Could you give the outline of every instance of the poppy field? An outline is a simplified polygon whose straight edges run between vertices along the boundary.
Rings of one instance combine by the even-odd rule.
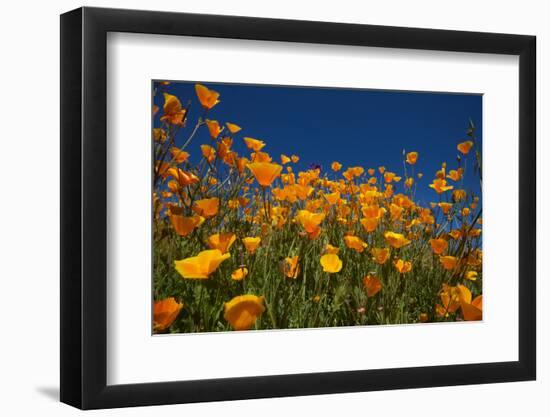
[[[377,148],[360,154],[365,161],[359,165],[336,159],[314,164],[318,150],[314,146],[298,152],[292,140],[259,136],[238,119],[224,120],[215,111],[222,106],[232,106],[231,100],[225,100],[223,88],[214,88],[207,83],[193,83],[186,96],[177,93],[173,82],[153,82],[152,174],[153,260],[152,328],[154,333],[183,333],[446,322],[482,320],[482,256],[481,145],[475,123],[465,118],[462,137],[440,143],[453,154],[452,160],[437,161],[437,170],[425,171],[425,162],[434,156],[419,152],[412,141],[383,165],[370,163]],[[270,141],[283,141],[286,153],[271,151]]]

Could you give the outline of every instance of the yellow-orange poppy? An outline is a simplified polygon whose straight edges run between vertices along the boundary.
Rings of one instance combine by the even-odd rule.
[[[188,152],[183,151],[176,147],[171,147],[170,152],[174,161],[179,164],[184,162],[188,160],[189,156]]]
[[[343,264],[341,260],[337,254],[326,254],[320,257],[320,263],[322,266],[324,271],[330,273],[334,273],[339,272],[342,268]]]
[[[283,165],[284,165],[290,162],[291,162],[291,161],[290,157],[287,156],[283,154],[280,155],[281,163]]]
[[[342,167],[342,166],[343,165],[336,161],[333,161],[331,165],[331,169],[335,172],[339,171]]]
[[[265,311],[264,302],[264,297],[248,294],[237,296],[228,302],[224,303],[224,318],[231,326],[235,330],[248,330],[253,327],[258,318]]]
[[[198,214],[206,218],[214,217],[218,213],[219,207],[219,199],[215,197],[211,198],[194,201],[193,210]]]
[[[461,288],[461,298],[460,303],[463,317],[465,321],[477,321],[482,320],[482,295],[477,296],[475,299],[471,300],[471,294],[469,290],[464,286],[458,286],[463,288]]]
[[[454,203],[464,200],[466,197],[466,191],[462,189],[456,189],[458,190],[454,190],[452,194],[452,199]]]
[[[441,238],[437,238],[435,239],[430,239],[430,243],[432,250],[435,254],[440,255],[447,250],[448,246],[448,242],[445,239]]]
[[[239,268],[233,271],[231,275],[231,279],[236,281],[240,281],[244,279],[248,274],[249,270],[245,267],[239,267]]]
[[[204,217],[198,216],[197,215],[188,217],[180,215],[171,214],[169,217],[171,223],[174,229],[179,235],[184,237],[190,234],[193,230],[201,225],[204,221]]]
[[[209,131],[209,133],[212,139],[216,139],[223,130],[223,128],[216,120],[212,120],[206,119],[205,122]]]
[[[219,99],[220,94],[213,90],[211,90],[204,86],[200,84],[195,84],[195,90],[199,101],[205,110],[209,110],[221,101]]]
[[[380,280],[376,277],[374,276],[368,275],[363,278],[363,285],[367,293],[367,297],[371,297],[377,294],[382,288],[382,284]]]
[[[340,199],[340,192],[336,191],[336,192],[324,195],[325,198],[330,205],[333,205],[337,203]]]
[[[462,177],[463,173],[463,169],[461,168],[457,169],[459,170],[450,170],[448,176],[447,174],[447,178],[449,178],[454,181],[459,181]]]
[[[467,271],[464,276],[465,279],[472,281],[476,281],[478,276],[478,273],[475,271]]]
[[[161,128],[154,128],[153,131],[153,139],[158,142],[164,143],[166,141],[167,137],[167,135],[165,130]]]
[[[316,235],[320,230],[319,224],[323,221],[325,217],[325,213],[317,213],[311,212],[307,210],[299,210],[296,217],[298,221],[303,227],[308,234],[312,235]]]
[[[409,261],[404,261],[403,259],[399,259],[394,262],[394,265],[396,269],[400,274],[404,274],[411,271],[412,267],[412,263]]]
[[[175,96],[167,93],[163,93],[165,101],[164,103],[163,110],[164,114],[161,116],[160,120],[172,124],[180,126],[184,124],[185,114],[186,116],[186,110],[182,108],[180,100]]]
[[[174,297],[169,297],[159,301],[155,301],[153,307],[153,327],[155,331],[162,331],[170,327],[177,317],[183,307],[183,304],[176,301]]]
[[[214,272],[224,260],[230,258],[230,253],[223,254],[219,249],[208,250],[202,251],[196,256],[175,261],[175,270],[186,279],[208,279],[210,274]]]
[[[272,158],[269,154],[269,153],[258,151],[259,152],[255,152],[251,153],[251,162],[259,163],[266,162],[272,162]]]
[[[368,245],[363,240],[356,236],[348,235],[344,237],[344,241],[347,247],[353,249],[361,254]]]
[[[429,187],[434,189],[438,194],[440,194],[446,191],[451,190],[455,187],[453,186],[447,185],[447,180],[438,178],[433,180],[432,184],[429,184]]]
[[[236,241],[236,237],[234,233],[229,232],[227,233],[217,233],[212,235],[208,237],[207,242],[208,246],[212,249],[218,249],[223,253],[227,253],[232,245]]]
[[[247,147],[252,150],[256,152],[260,151],[266,144],[263,141],[256,139],[248,137],[244,137],[243,139]]]
[[[411,241],[405,238],[406,237],[402,234],[389,231],[384,233],[384,236],[388,244],[395,248],[400,248],[407,245],[411,243]]]
[[[418,152],[410,152],[406,154],[406,161],[407,163],[412,165],[416,164],[416,163],[418,159]]]
[[[212,146],[205,144],[200,145],[200,146],[202,154],[207,161],[211,164],[215,160],[216,156],[216,150]]]
[[[400,219],[402,214],[404,210],[405,209],[396,204],[392,203],[391,202],[390,209],[390,217],[392,221],[396,221]]]
[[[280,174],[282,170],[282,165],[266,162],[254,162],[248,164],[247,167],[252,173],[258,182],[262,187],[269,187],[272,183]]]
[[[291,155],[291,159],[293,163],[297,163],[299,161],[299,157],[296,155]]]
[[[456,266],[458,262],[457,258],[453,256],[441,256],[440,258],[440,262],[445,270],[453,270]]]
[[[457,146],[457,149],[463,154],[465,155],[468,154],[471,149],[473,145],[473,142],[471,141],[466,141],[461,143],[460,142]]]
[[[242,129],[241,127],[237,125],[232,123],[226,122],[226,126],[231,133],[234,134],[238,132]]]
[[[385,263],[389,258],[390,254],[390,249],[388,248],[371,248],[371,253],[375,262],[381,265]]]
[[[365,230],[365,231],[369,232],[373,232],[377,227],[379,222],[379,218],[375,217],[370,217],[366,218],[362,218],[360,221],[361,224]]]
[[[256,251],[259,246],[261,242],[261,238],[259,237],[246,237],[242,239],[244,245],[246,249],[249,254],[253,254]]]
[[[200,181],[198,177],[192,173],[184,171],[176,167],[170,167],[164,172],[163,176],[171,176],[177,180],[180,186],[184,187],[193,184],[197,183]]]
[[[299,271],[299,265],[298,263],[299,259],[298,255],[293,257],[286,257],[283,264],[284,266],[284,273],[286,277],[290,278],[295,279],[298,277]]]

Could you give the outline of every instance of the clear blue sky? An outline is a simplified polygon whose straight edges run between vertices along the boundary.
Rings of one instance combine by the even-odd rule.
[[[447,162],[447,171],[456,167],[457,144],[467,139],[466,132],[470,118],[476,126],[476,137],[481,142],[482,122],[482,95],[477,95],[352,89],[209,83],[201,83],[219,92],[221,101],[208,114],[208,118],[217,120],[221,123],[232,122],[242,127],[233,146],[241,154],[246,153],[242,137],[247,136],[263,140],[268,144],[264,149],[278,162],[281,153],[298,155],[301,159],[296,168],[305,169],[311,163],[321,164],[324,172],[330,169],[330,164],[336,160],[346,166],[362,165],[365,169],[382,165],[399,175],[403,173],[402,150],[419,152],[419,159],[414,170],[425,173],[416,192],[416,200],[424,204],[437,200],[437,194],[428,186],[443,161]],[[181,145],[188,136],[196,119],[204,113],[195,95],[194,82],[173,82],[167,86],[159,86],[154,102],[162,109],[163,100],[162,91],[176,95],[184,106],[191,100],[190,121],[178,134],[177,144]],[[205,126],[198,134],[189,150],[194,158],[200,156],[199,144],[209,142],[208,132]],[[470,162],[468,175],[464,178],[464,188],[480,193],[479,179],[475,177]],[[159,127],[160,110],[153,124]],[[402,191],[402,181],[397,187],[397,191]]]

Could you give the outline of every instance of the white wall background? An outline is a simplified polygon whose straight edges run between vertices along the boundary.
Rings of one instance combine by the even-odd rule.
[[[59,290],[59,14],[82,5],[79,1],[63,0],[53,3],[30,1],[4,2],[0,19],[1,82],[0,118],[2,127],[0,175],[2,197],[0,207],[0,311],[3,326],[0,347],[0,410],[2,415],[12,416],[21,415],[64,416],[75,415],[79,412],[58,402]],[[463,0],[459,2],[421,1],[354,2],[350,0],[328,1],[290,1],[218,0],[185,2],[181,0],[158,3],[143,0],[99,1],[88,0],[85,5],[271,17],[481,31],[533,34],[538,37],[538,181],[539,239],[538,378],[536,382],[321,396],[99,411],[93,415],[149,416],[164,412],[197,416],[208,415],[240,416],[259,413],[263,416],[305,413],[320,416],[340,414],[353,414],[462,417],[466,414],[489,415],[544,415],[550,408],[545,396],[550,390],[550,367],[547,355],[550,343],[550,310],[543,305],[550,286],[545,277],[544,258],[549,248],[550,223],[547,216],[539,215],[550,209],[548,192],[543,193],[544,184],[550,180],[550,166],[541,164],[549,154],[549,145],[541,139],[549,134],[549,121],[543,120],[550,91],[544,72],[548,73],[550,31],[544,2],[535,0],[511,1],[489,1]]]

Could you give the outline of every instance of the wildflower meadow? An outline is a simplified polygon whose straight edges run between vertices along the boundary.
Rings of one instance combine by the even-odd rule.
[[[297,153],[292,140],[260,136],[237,118],[229,120],[220,119],[215,110],[223,106],[235,106],[220,87],[214,88],[207,83],[191,83],[186,96],[178,95],[173,82],[154,81],[153,89],[153,121],[152,136],[154,163],[152,168],[153,276],[152,297],[153,333],[184,333],[247,330],[287,329],[439,322],[474,321],[482,319],[482,155],[478,129],[472,120],[463,119],[463,135],[439,144],[454,155],[450,160],[435,162],[438,168],[429,172],[423,167],[433,155],[419,151],[412,140],[383,165],[371,165],[378,148],[372,146],[358,157],[365,162],[351,165],[341,158],[313,164],[319,151],[315,146]],[[347,146],[350,154],[359,152],[342,135],[333,146]],[[288,151],[274,153],[269,146],[275,140]],[[365,127],[364,136],[369,138],[369,128]],[[277,114],[272,115],[273,123],[277,123]]]

